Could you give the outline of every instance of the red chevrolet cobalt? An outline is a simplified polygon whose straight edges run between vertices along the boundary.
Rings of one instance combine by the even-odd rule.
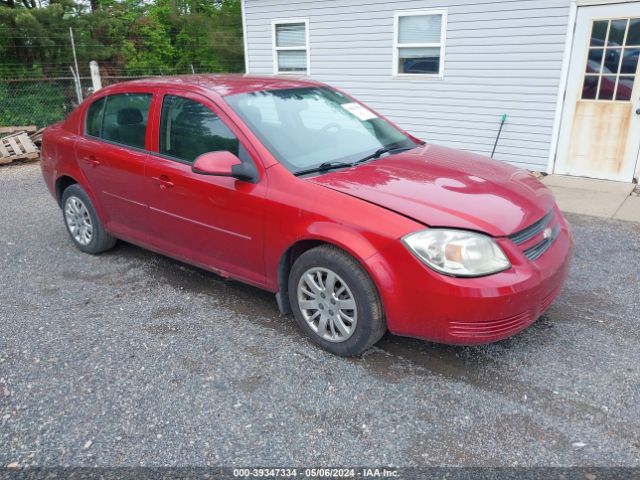
[[[529,173],[495,160],[422,142],[344,92],[313,81],[268,77],[202,75],[136,81],[114,85],[92,95],[64,121],[45,130],[41,168],[47,185],[62,209],[65,225],[74,244],[85,253],[95,254],[111,249],[118,238],[275,293],[281,312],[292,312],[301,330],[320,346],[338,355],[357,355],[378,341],[385,332],[454,344],[477,344],[504,339],[527,327],[545,311],[557,295],[567,275],[572,242],[569,230],[549,191]]]

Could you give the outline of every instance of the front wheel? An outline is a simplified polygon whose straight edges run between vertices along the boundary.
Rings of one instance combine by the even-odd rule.
[[[362,266],[352,257],[340,249],[328,245],[314,248],[302,254],[295,262],[290,273],[288,287],[292,310],[299,326],[312,341],[330,352],[342,356],[352,356],[359,355],[378,341],[386,331],[386,325],[380,300],[375,286]]]

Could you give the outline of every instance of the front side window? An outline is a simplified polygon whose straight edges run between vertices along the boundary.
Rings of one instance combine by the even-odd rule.
[[[415,12],[397,12],[395,16],[394,75],[417,75],[442,77],[444,62],[444,48],[446,32],[446,11],[440,10],[431,10]]]
[[[101,130],[99,135],[102,139],[128,146],[144,149],[146,132],[152,95],[141,93],[126,93],[113,95],[106,97]],[[95,125],[88,124],[88,133],[95,132]],[[97,102],[90,107],[90,109],[94,106]]]
[[[327,162],[354,162],[382,148],[409,148],[415,146],[414,142],[398,129],[365,107],[339,92],[326,87],[307,87],[301,88],[251,92],[227,96],[226,101],[277,159],[294,174],[315,167]]]
[[[192,162],[199,156],[204,153],[216,151],[229,151],[240,157],[238,139],[216,114],[203,104],[183,97],[168,95],[163,100],[160,128],[160,153],[183,161]]]
[[[306,19],[300,20],[290,20],[276,21],[273,23],[274,69],[274,73],[279,74],[285,73],[309,74],[308,24]]]

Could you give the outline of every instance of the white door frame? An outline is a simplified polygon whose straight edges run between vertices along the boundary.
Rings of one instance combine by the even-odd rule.
[[[560,85],[556,105],[554,123],[551,144],[546,173],[550,174],[554,171],[559,144],[562,118],[565,106],[565,99],[569,78],[569,69],[574,45],[575,31],[579,7],[603,5],[629,3],[636,3],[631,0],[570,0],[570,6],[567,27],[567,33],[563,55],[563,60],[561,70]],[[636,165],[637,169],[634,175],[635,180],[640,177],[640,162],[636,161]]]

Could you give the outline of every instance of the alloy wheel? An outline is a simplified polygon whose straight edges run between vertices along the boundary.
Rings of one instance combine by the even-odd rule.
[[[75,196],[71,196],[66,200],[64,209],[65,215],[65,220],[72,236],[76,242],[83,246],[87,246],[91,241],[93,237],[93,226],[90,214],[87,208],[81,199]]]
[[[357,305],[351,290],[347,284],[338,274],[327,268],[315,267],[305,271],[298,283],[297,290],[297,296],[298,304],[304,319],[312,330],[324,340],[337,343],[346,341],[353,335],[357,322]]]

